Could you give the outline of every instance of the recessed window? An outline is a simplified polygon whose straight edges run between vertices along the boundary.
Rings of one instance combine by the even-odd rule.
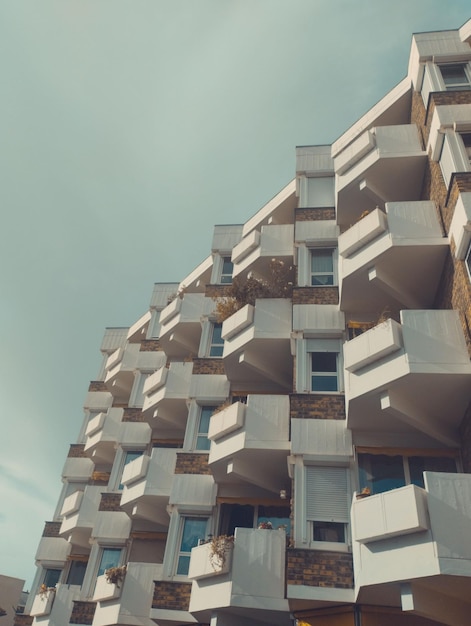
[[[196,547],[200,541],[206,538],[207,532],[208,518],[202,517],[183,517],[182,520],[178,554],[176,568],[176,574],[186,576],[188,573],[192,548]]]
[[[83,582],[88,563],[87,561],[77,560],[71,560],[70,566],[67,578],[66,585],[74,585],[81,586]]]
[[[337,391],[339,390],[338,377],[338,353],[334,352],[310,352],[311,360],[311,391],[322,392]]]
[[[330,248],[313,248],[311,251],[311,286],[329,286],[334,285],[334,249]]]
[[[216,407],[212,406],[202,406],[200,409],[200,413],[198,421],[195,442],[195,449],[201,451],[206,451],[210,449],[211,442],[208,438],[208,434],[210,419],[215,410]]]
[[[349,518],[349,503],[348,472],[346,467],[339,467],[307,466],[305,470],[306,476],[306,516],[310,530],[310,541],[322,548],[322,544],[347,544],[347,525]]]
[[[450,64],[440,65],[440,69],[445,86],[448,91],[468,90],[471,89],[471,84],[469,74],[468,63],[456,63],[454,64]]]
[[[43,583],[47,588],[52,588],[56,586],[59,581],[62,571],[61,569],[46,569],[44,574]]]
[[[230,257],[226,256],[222,258],[222,265],[220,279],[220,284],[232,284],[233,264]]]
[[[471,133],[461,133],[461,138],[463,142],[466,153],[469,161],[471,162]]]
[[[101,552],[98,569],[97,576],[100,576],[104,574],[106,570],[120,565],[122,549],[120,548],[103,548]]]
[[[224,348],[224,341],[221,336],[222,332],[222,323],[216,323],[216,322],[212,324],[210,344],[209,347],[209,357],[222,357]]]

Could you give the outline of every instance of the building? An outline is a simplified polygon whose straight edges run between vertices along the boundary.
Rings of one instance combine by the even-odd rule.
[[[84,424],[64,464],[62,490],[54,520],[47,522],[36,555],[38,570],[30,600],[16,625],[171,626],[202,623],[216,626],[308,624],[312,626],[467,626],[471,606],[471,20],[458,30],[414,35],[407,77],[330,146],[301,146],[296,152],[296,177],[244,225],[215,226],[211,254],[179,284],[156,283],[148,311],[130,328],[108,328],[102,344],[103,368],[86,395]]]
[[[27,594],[22,592],[25,582],[24,580],[4,575],[0,575],[0,617],[2,626],[13,626],[16,612],[22,612],[25,602],[25,598]]]

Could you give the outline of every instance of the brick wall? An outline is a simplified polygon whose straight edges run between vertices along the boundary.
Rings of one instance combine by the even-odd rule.
[[[96,602],[74,601],[71,616],[69,622],[71,624],[92,625],[96,607]]]
[[[311,287],[297,287],[293,288],[293,292],[292,299],[293,305],[298,304],[339,304],[339,292],[338,287]]]
[[[208,475],[211,473],[208,465],[208,454],[190,453],[178,453],[176,461],[175,474],[201,474]]]
[[[225,373],[224,364],[222,359],[218,358],[195,358],[193,361],[193,375],[198,374],[205,374],[224,375]]]
[[[98,511],[120,511],[121,494],[109,493],[102,493],[99,507]]]
[[[191,584],[183,583],[156,581],[154,584],[154,590],[152,608],[159,609],[171,610],[188,611],[191,592]]]
[[[104,486],[108,485],[110,477],[110,472],[106,472],[94,471],[88,483],[89,484],[95,486],[100,486],[100,485]]]
[[[295,211],[295,221],[311,221],[332,220],[336,220],[335,209],[336,208],[331,207],[327,208],[297,208]]]
[[[341,420],[346,419],[345,408],[345,398],[343,395],[323,394],[290,394],[290,418],[309,419],[328,419]]]
[[[309,586],[348,589],[353,588],[353,559],[351,554],[316,550],[306,550],[289,548],[287,551],[287,585],[302,585]]]
[[[140,347],[140,351],[145,352],[162,351],[162,348],[158,339],[145,339],[141,341]]]
[[[69,458],[87,458],[88,455],[86,453],[84,449],[85,445],[86,444],[71,444],[69,448],[68,457]]]
[[[123,413],[121,422],[143,422],[145,421],[143,413],[141,408],[135,408],[125,407]]]
[[[88,391],[91,392],[97,392],[108,391],[107,387],[103,381],[91,381],[89,385]]]
[[[31,616],[23,614],[15,614],[13,624],[13,626],[31,626],[33,622],[33,616]]]
[[[42,536],[45,537],[59,537],[59,533],[61,525],[61,522],[55,522],[49,521],[51,522],[45,522],[44,530],[43,531]]]

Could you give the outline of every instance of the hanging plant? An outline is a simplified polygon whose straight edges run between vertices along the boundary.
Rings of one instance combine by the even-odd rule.
[[[214,571],[224,568],[229,550],[233,547],[234,537],[226,535],[220,535],[211,539],[209,543],[210,544],[209,559],[211,565]]]

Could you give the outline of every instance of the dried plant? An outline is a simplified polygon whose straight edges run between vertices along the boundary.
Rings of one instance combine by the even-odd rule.
[[[116,584],[119,588],[119,583],[123,580],[126,573],[126,565],[122,565],[124,566],[120,566],[109,568],[105,572],[106,581],[111,584]]]
[[[229,550],[233,547],[234,537],[226,535],[220,535],[211,539],[209,543],[210,544],[209,561],[214,571],[216,571],[223,568],[226,562]]]

